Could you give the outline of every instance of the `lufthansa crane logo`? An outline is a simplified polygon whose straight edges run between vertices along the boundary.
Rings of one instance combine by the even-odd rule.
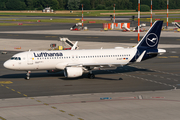
[[[149,33],[151,34],[147,35],[146,40],[147,45],[150,47],[154,47],[158,42],[158,38],[156,34],[154,33]]]

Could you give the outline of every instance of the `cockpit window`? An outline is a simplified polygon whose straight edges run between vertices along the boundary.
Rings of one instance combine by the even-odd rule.
[[[12,57],[11,60],[21,60],[21,58],[19,57]]]

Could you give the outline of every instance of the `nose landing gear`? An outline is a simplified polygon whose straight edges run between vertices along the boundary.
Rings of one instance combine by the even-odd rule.
[[[30,75],[31,71],[27,71],[26,78],[24,79],[29,80],[30,79]]]

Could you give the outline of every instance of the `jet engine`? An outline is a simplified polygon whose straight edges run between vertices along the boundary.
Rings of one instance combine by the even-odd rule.
[[[64,69],[64,73],[65,77],[72,78],[82,76],[83,72],[83,69],[80,67],[67,67]]]

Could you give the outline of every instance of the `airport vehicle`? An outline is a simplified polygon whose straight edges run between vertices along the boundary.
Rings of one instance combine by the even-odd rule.
[[[14,55],[11,59],[7,60],[4,64],[4,67],[8,69],[17,70],[27,71],[27,74],[26,79],[30,79],[30,72],[34,70],[64,70],[64,73],[65,77],[72,78],[82,76],[83,72],[87,71],[89,72],[88,77],[90,78],[94,78],[95,76],[92,72],[93,69],[99,67],[118,67],[130,64],[135,62],[139,62],[155,57],[159,54],[163,54],[167,51],[163,49],[157,49],[160,37],[163,21],[156,21],[153,25],[148,31],[137,45],[131,48],[128,48],[116,47],[113,49],[101,49],[79,50],[68,50],[46,51],[32,51],[22,52]]]
[[[176,22],[172,22],[172,24],[176,27],[175,30],[177,30],[179,33],[180,29],[180,25]]]
[[[172,22],[172,24],[178,28],[180,28],[180,25],[176,22]]]
[[[80,31],[82,28],[83,30],[82,23],[77,23],[71,27],[70,30],[73,31]]]
[[[69,49],[73,48],[75,46],[74,50],[80,49],[79,48],[77,45],[77,41],[75,44],[67,38],[62,37],[64,38],[59,38],[61,42],[62,42],[69,46],[70,48],[67,49]],[[67,48],[63,49],[66,50]]]
[[[140,32],[144,32],[145,31],[141,29],[141,28],[146,26],[146,24],[142,23],[144,24],[141,24],[139,25],[140,29]],[[133,31],[134,32],[138,32],[138,26],[134,28]]]

